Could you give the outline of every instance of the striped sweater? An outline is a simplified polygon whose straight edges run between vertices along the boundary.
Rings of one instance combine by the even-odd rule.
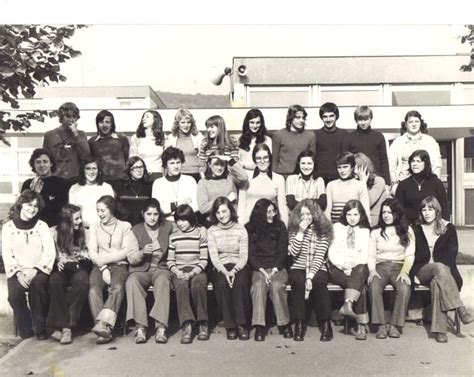
[[[312,279],[319,270],[327,271],[326,261],[328,248],[330,243],[326,236],[318,237],[312,228],[308,228],[301,238],[301,233],[297,233],[291,232],[289,235],[289,253],[293,259],[293,263],[290,268],[291,269],[306,270],[306,278]]]
[[[246,229],[241,225],[232,221],[231,223],[225,225],[219,224],[210,227],[208,231],[208,242],[210,258],[215,268],[220,272],[225,270],[224,264],[235,264],[234,268],[237,272],[246,266],[248,258],[248,235]]]
[[[239,159],[239,151],[238,144],[233,137],[229,136],[230,144],[223,147],[225,148],[219,148],[219,146],[215,144],[209,145],[207,139],[202,140],[201,144],[199,148],[198,156],[199,160],[199,171],[203,173],[206,171],[207,161],[211,153],[219,149],[223,152],[225,156],[229,156],[236,161],[240,160]]]
[[[168,252],[167,265],[171,272],[175,272],[176,269],[183,270],[191,270],[196,267],[203,271],[204,271],[207,266],[208,254],[208,249],[207,236],[205,228],[199,228],[195,227],[187,232],[184,232],[179,229],[172,233],[170,237]]]

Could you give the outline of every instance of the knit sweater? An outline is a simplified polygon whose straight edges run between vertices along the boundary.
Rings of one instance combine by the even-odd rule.
[[[126,177],[126,164],[128,160],[130,147],[127,136],[120,133],[113,133],[109,136],[105,137],[98,135],[91,137],[88,142],[90,147],[91,155],[95,156],[98,160],[98,164],[105,180],[114,180]]]
[[[240,161],[245,169],[252,173],[256,166],[254,162],[253,161],[252,155],[256,144],[256,137],[252,137],[251,141],[249,145],[249,150],[247,151],[241,148],[239,148],[239,155]],[[270,149],[271,152],[272,150],[272,140],[269,136],[265,135],[264,138],[263,144],[266,144]]]
[[[383,178],[379,176],[375,176],[374,183],[372,187],[368,189],[369,196],[370,210],[370,215],[372,227],[379,223],[378,222],[382,204],[387,197],[387,191],[385,182]]]
[[[308,181],[304,180],[301,174],[294,174],[287,177],[286,182],[286,189],[287,201],[289,209],[293,210],[297,203],[304,199],[317,199],[321,198],[321,202],[318,201],[323,211],[326,207],[326,193],[324,181],[321,177],[317,177],[315,180],[312,176]],[[289,196],[293,196],[292,200],[290,201]]]
[[[86,135],[83,131],[78,131],[78,135],[74,135],[70,129],[63,129],[61,126],[45,133],[43,141],[43,148],[49,151],[54,157],[56,164],[56,168],[55,175],[68,180],[79,176],[79,172],[80,162],[87,159],[90,155],[90,150]]]
[[[154,181],[152,188],[152,197],[157,199],[160,202],[162,211],[166,216],[166,220],[174,222],[173,214],[177,207],[187,201],[194,211],[198,211],[197,198],[197,185],[195,180],[190,176],[181,174],[178,180],[171,180],[166,176],[160,178]]]
[[[141,213],[144,202],[151,197],[152,189],[152,183],[142,179],[137,181],[132,179],[125,179],[114,183],[113,188],[116,194],[118,202],[120,203],[120,208],[119,206],[120,213],[117,217],[121,220],[129,222],[133,226],[143,221]]]
[[[361,228],[358,226],[353,227],[355,238],[354,248],[349,248],[347,244],[347,236],[350,226],[337,222],[334,226],[334,239],[328,250],[328,259],[333,265],[342,270],[351,269],[360,264],[367,264],[368,258],[369,240],[370,230],[365,228]]]
[[[289,237],[289,246],[288,248],[289,254],[293,259],[293,263],[290,268],[291,269],[306,270],[306,278],[312,279],[319,270],[327,271],[326,261],[328,249],[330,244],[329,239],[325,236],[318,237],[312,227],[308,227],[305,231],[302,238],[299,232],[298,233],[290,232]],[[314,252],[310,259],[310,248]]]
[[[213,204],[216,198],[222,196],[228,197],[233,192],[237,198],[238,188],[243,188],[248,181],[248,175],[239,162],[232,165],[228,164],[229,173],[226,178],[212,179],[202,179],[198,182],[197,189],[197,201],[199,210],[201,214],[206,214],[210,213]]]
[[[261,229],[256,229],[258,233],[251,234],[251,228],[250,223],[246,224],[246,228],[249,234],[249,264],[253,269],[257,271],[261,268],[268,269],[276,267],[279,270],[283,269],[286,261],[288,246],[288,233],[283,222],[281,222],[271,224],[267,224]]]
[[[132,135],[130,143],[130,157],[134,156],[138,156],[142,158],[146,165],[148,173],[163,173],[162,162],[161,157],[164,149],[162,145],[156,145],[154,137],[144,137],[140,138],[135,135]]]
[[[47,224],[39,219],[31,229],[19,229],[11,219],[3,225],[2,232],[2,256],[6,274],[8,278],[12,277],[18,272],[36,268],[49,275],[53,267],[56,253],[54,242],[51,232]]]
[[[49,176],[41,179],[43,182],[43,188],[40,194],[43,199],[45,206],[39,214],[39,219],[47,223],[49,227],[57,225],[60,211],[63,206],[68,202],[68,197],[69,183],[62,178],[55,176]],[[28,179],[22,184],[21,192],[31,188],[32,179]]]
[[[271,172],[271,179],[267,173],[260,173],[254,177],[249,179],[248,185],[240,190],[239,191],[239,198],[238,209],[239,221],[241,224],[245,224],[249,221],[251,213],[256,203],[259,199],[264,198],[271,200],[277,207],[282,220],[286,224],[288,224],[288,208],[286,204],[285,182],[282,176],[274,172]]]
[[[167,264],[171,272],[175,272],[177,270],[188,272],[195,268],[200,272],[204,271],[207,266],[208,258],[208,248],[207,233],[205,229],[196,227],[186,232],[184,232],[178,229],[170,236]]]
[[[344,149],[353,153],[364,153],[370,158],[374,166],[375,172],[382,177],[387,185],[391,185],[388,161],[386,141],[382,133],[374,130],[370,127],[366,130],[362,130],[359,126],[356,130],[348,134],[344,142]]]
[[[416,247],[414,264],[410,272],[412,279],[424,265],[429,263],[432,255],[434,262],[442,263],[449,267],[452,275],[460,291],[462,287],[463,281],[456,264],[456,260],[458,253],[458,239],[456,229],[454,225],[449,222],[446,226],[446,232],[438,237],[434,245],[433,252],[431,253],[423,228],[419,223],[415,227]]]
[[[203,139],[200,145],[198,154],[199,162],[199,169],[202,174],[206,171],[207,163],[208,157],[209,159],[210,154],[216,150],[222,151],[225,156],[228,156],[237,161],[239,160],[239,150],[238,145],[235,139],[231,136],[229,136],[230,143],[224,147],[220,147],[213,143],[209,144],[207,139]]]
[[[237,272],[246,266],[248,258],[248,237],[246,229],[241,225],[232,221],[229,224],[219,224],[211,226],[208,230],[208,245],[210,258],[217,271],[222,272],[226,270],[224,266],[226,264],[235,264],[234,268]]]
[[[377,264],[383,262],[394,262],[402,264],[402,272],[409,273],[414,261],[415,247],[415,238],[414,233],[411,227],[409,227],[408,234],[410,242],[406,247],[401,245],[399,236],[395,233],[395,229],[391,227],[386,228],[386,234],[384,238],[381,228],[377,228],[371,231],[370,238],[368,260],[368,265],[369,271],[375,270]],[[393,231],[393,235],[390,236],[391,231]]]
[[[407,219],[411,222],[415,222],[419,216],[419,207],[422,200],[428,196],[432,196],[436,197],[440,204],[442,209],[442,218],[449,221],[450,217],[450,209],[448,203],[446,191],[441,180],[433,174],[430,176],[424,179],[418,176],[409,177],[398,184],[395,196],[404,208]],[[417,184],[421,183],[421,189],[420,191]]]
[[[69,191],[69,203],[79,206],[82,211],[82,218],[86,226],[90,226],[94,222],[99,221],[96,208],[96,203],[99,198],[105,195],[109,195],[114,196],[114,192],[110,184],[104,182],[100,185],[97,184],[91,185],[86,184],[81,186],[79,183],[73,185]]]
[[[289,131],[285,128],[277,131],[273,134],[272,141],[272,151],[273,155],[272,170],[278,174],[289,175],[294,173],[296,161],[298,156],[302,151],[309,150],[315,150],[316,146],[316,138],[313,131],[304,130],[301,132]]]
[[[346,180],[339,179],[329,182],[326,189],[327,201],[327,205],[325,213],[328,218],[334,223],[338,222],[343,209],[346,203],[350,200],[356,199],[360,201],[368,217],[370,213],[369,195],[367,187],[364,183],[353,178]]]
[[[115,263],[120,264],[128,264],[126,259],[129,248],[131,229],[131,225],[127,222],[115,219],[111,223],[106,225],[99,222],[92,224],[90,228],[90,236],[88,246],[90,259],[97,265],[98,263],[98,257],[103,257],[107,260],[105,264]]]
[[[315,131],[316,139],[316,156],[318,163],[318,173],[324,180],[326,184],[331,181],[339,178],[338,175],[335,162],[337,155],[344,151],[345,141],[348,134],[346,130],[337,128],[336,126],[329,128],[324,127]]]
[[[407,132],[394,140],[390,147],[388,152],[389,158],[389,163],[390,175],[392,182],[398,182],[407,178],[410,174],[408,160],[410,156],[414,151],[422,149],[427,151],[430,157],[431,164],[433,173],[440,177],[441,175],[441,157],[439,145],[434,138],[426,134],[420,134],[414,137],[409,135]]]

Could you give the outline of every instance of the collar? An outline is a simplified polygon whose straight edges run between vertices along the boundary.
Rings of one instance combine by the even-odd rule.
[[[233,221],[229,221],[230,222],[226,224],[222,224],[219,222],[218,221],[217,226],[222,229],[229,229],[233,227],[236,223]]]
[[[272,171],[269,170],[265,173],[262,172],[257,168],[259,167],[256,167],[253,174],[253,178],[256,178],[261,172],[264,175],[266,174],[271,180],[272,178]]]
[[[312,174],[308,176],[310,177],[307,179],[304,178],[301,172],[298,175],[298,179],[301,180],[308,182],[309,181],[313,180],[313,176]]]
[[[107,136],[103,136],[99,134],[96,135],[93,139],[93,141],[97,141],[101,139],[109,139],[107,138],[119,139],[119,138],[116,132],[113,132],[111,135]]]
[[[332,126],[334,127],[328,128],[325,126],[322,127],[322,130],[328,133],[335,133],[338,129],[336,125]]]
[[[33,228],[36,224],[39,219],[38,216],[35,216],[32,220],[26,221],[22,220],[19,216],[14,218],[13,217],[13,222],[18,229],[23,230],[29,230]]]
[[[406,136],[409,141],[413,141],[417,142],[422,140],[423,133],[422,135],[421,131],[417,136],[411,136],[407,131]]]
[[[175,176],[171,176],[167,174],[165,176],[166,180],[168,180],[170,182],[176,182],[180,179],[181,175],[181,172],[180,174]]]

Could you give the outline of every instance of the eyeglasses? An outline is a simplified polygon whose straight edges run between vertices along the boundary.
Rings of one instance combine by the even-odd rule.
[[[135,166],[133,167],[129,170],[134,170],[132,171],[139,170],[143,170],[144,168],[144,166]]]
[[[256,157],[255,160],[257,162],[267,162],[271,159],[270,158],[269,156],[266,156],[262,157]]]

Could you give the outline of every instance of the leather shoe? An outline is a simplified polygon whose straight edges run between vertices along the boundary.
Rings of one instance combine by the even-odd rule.
[[[329,341],[331,341],[333,338],[333,333],[330,320],[327,320],[323,322],[321,330],[321,334],[320,341],[324,342]]]
[[[199,327],[198,340],[203,341],[209,340],[210,337],[209,332],[208,325],[207,321],[204,321],[200,323]]]
[[[474,318],[471,313],[467,310],[465,306],[462,306],[457,308],[457,312],[459,316],[459,318],[463,324],[468,324],[474,321]]]
[[[238,336],[240,340],[248,340],[250,336],[248,328],[244,326],[238,326]]]
[[[181,344],[188,344],[192,343],[192,322],[188,321],[184,323],[182,327],[182,331]]]
[[[400,333],[396,326],[392,325],[390,325],[388,331],[388,336],[391,338],[400,338]]]
[[[345,302],[341,308],[340,307],[339,313],[343,315],[351,318],[356,319],[357,316],[353,310],[351,301],[345,301]]]
[[[293,338],[293,332],[292,328],[290,324],[286,324],[288,325],[281,326],[279,327],[279,331],[282,336],[287,339],[292,338]]]
[[[387,332],[387,326],[385,325],[379,325],[378,330],[376,334],[376,338],[379,339],[386,339],[388,335]]]
[[[302,341],[304,340],[305,326],[303,321],[301,320],[297,320],[295,324],[295,329],[294,338],[293,336],[294,341]]]
[[[265,328],[266,327],[257,325],[255,329],[255,333],[254,337],[255,341],[264,341],[265,339]]]
[[[47,335],[46,332],[41,332],[43,333],[36,334],[36,335],[37,340],[41,340],[39,341],[45,340],[47,339]]]
[[[448,342],[448,338],[446,333],[436,333],[436,341],[439,343],[446,343]]]
[[[357,324],[357,328],[355,336],[356,341],[357,340],[367,340],[367,329],[365,324]]]
[[[233,340],[237,339],[237,329],[235,328],[230,328],[226,330],[226,335],[228,340]]]

